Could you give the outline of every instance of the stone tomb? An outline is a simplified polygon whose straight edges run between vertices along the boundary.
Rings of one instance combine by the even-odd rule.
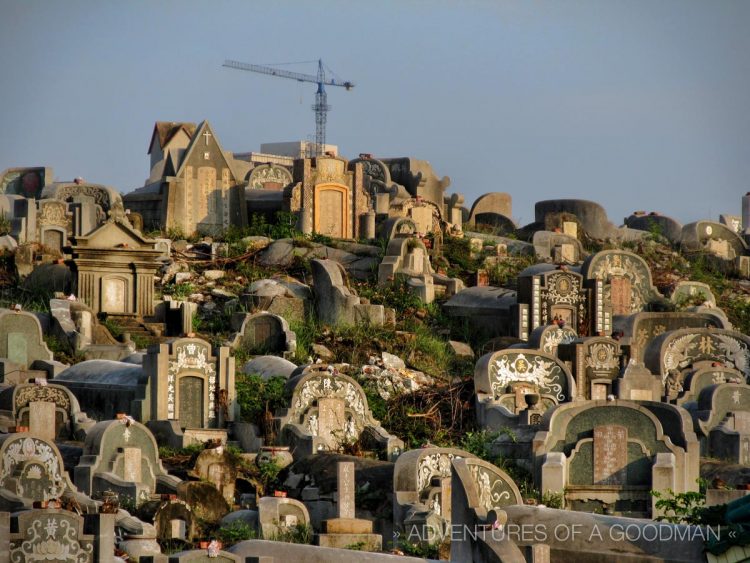
[[[353,325],[364,322],[369,322],[375,325],[382,325],[385,321],[385,311],[383,305],[373,305],[363,302],[349,286],[346,272],[341,264],[332,260],[312,259],[313,282],[316,310],[319,321],[324,324],[335,325]]]
[[[593,291],[594,307],[592,313],[593,325],[592,334],[611,333],[610,308],[612,315],[628,315],[642,311],[652,302],[663,301],[663,297],[653,285],[650,270],[646,262],[639,255],[623,250],[605,250],[591,256],[585,260],[582,269],[586,287]]]
[[[313,159],[308,158],[296,160],[293,173],[295,183],[284,190],[284,209],[298,215],[298,228],[304,233],[318,233],[335,238],[373,238],[365,235],[374,235],[374,227],[371,233],[365,233],[366,218],[371,209],[371,201],[363,186],[363,175],[361,165],[355,165],[352,170],[347,170],[347,161],[341,157],[321,156]]]
[[[233,350],[242,349],[253,354],[259,353],[266,354],[278,354],[285,358],[292,358],[296,350],[296,334],[289,329],[288,322],[281,316],[269,313],[264,311],[252,314],[239,313],[234,315],[231,322],[238,331],[231,337],[229,345]]]
[[[258,521],[262,538],[269,540],[275,540],[282,534],[298,527],[310,527],[310,517],[306,506],[296,499],[275,497],[261,497],[258,501]]]
[[[557,356],[560,345],[572,343],[578,339],[575,329],[567,325],[560,326],[555,323],[535,328],[531,333],[526,346],[530,349],[538,349],[545,353]]]
[[[143,425],[127,417],[123,417],[118,420],[103,421],[96,424],[88,433],[80,460],[73,472],[75,484],[83,492],[96,498],[106,491],[113,491],[122,497],[126,497],[139,504],[149,499],[152,493],[174,493],[180,480],[168,474],[164,469],[159,458],[158,446],[151,432]]]
[[[156,248],[156,242],[143,236],[130,225],[120,203],[110,210],[109,219],[88,235],[71,237],[72,257],[70,265],[77,279],[75,294],[96,313],[124,314],[148,317],[154,315],[154,277],[161,264],[161,251]]]
[[[198,456],[195,461],[193,469],[190,473],[194,477],[213,484],[230,506],[235,505],[235,483],[237,476],[237,468],[230,455],[222,445],[216,448],[204,449]]]
[[[324,364],[314,364],[301,369],[287,381],[286,388],[291,397],[291,406],[276,413],[274,423],[283,444],[290,447],[296,459],[322,451],[339,451],[345,444],[360,441],[368,448],[375,450],[384,450],[388,459],[396,459],[403,449],[403,442],[385,431],[373,417],[368,407],[366,395],[358,383],[349,377],[338,373]]]
[[[684,378],[677,381],[678,386],[675,390],[670,389],[669,397],[678,396],[672,401],[678,405],[690,408],[690,403],[696,402],[702,390],[710,386],[726,383],[745,384],[746,379],[743,373],[736,369],[730,368],[718,362],[700,361],[694,364],[691,369],[685,374]]]
[[[64,469],[62,457],[55,443],[27,433],[0,435],[0,510],[16,510],[22,507],[30,507],[34,501],[45,501],[61,498],[65,495],[77,492]]]
[[[659,374],[665,387],[673,387],[669,394],[670,398],[676,398],[676,394],[690,371],[699,362],[715,362],[729,368],[741,371],[746,381],[750,375],[750,338],[738,332],[720,329],[702,328],[667,331],[651,341],[644,353],[645,366],[654,374]]]
[[[94,425],[94,421],[90,420],[81,410],[77,399],[71,391],[62,385],[48,384],[43,380],[45,384],[26,383],[13,386],[0,391],[0,417],[4,418],[13,425],[28,427],[32,433],[50,441],[59,440],[82,439],[86,431]]]
[[[676,493],[697,490],[699,448],[689,415],[679,407],[653,402],[617,401],[576,402],[557,406],[544,420],[534,440],[535,483],[539,490],[564,493],[564,505],[570,509],[588,512],[601,512],[628,516],[645,517],[656,515],[649,490],[671,489]]]
[[[583,286],[583,277],[575,272],[543,264],[530,267],[521,272],[518,277],[518,304],[522,321],[527,319],[530,332],[539,327],[554,323],[560,326],[568,326],[581,335],[590,334],[587,322],[590,318],[589,309],[589,293]]]
[[[571,364],[579,399],[605,400],[610,394],[614,394],[614,382],[620,374],[620,347],[617,341],[606,337],[591,337],[579,339],[572,343],[562,344],[558,347],[558,358]],[[649,396],[649,400],[654,400]]]
[[[698,221],[683,226],[681,241],[681,249],[685,252],[704,252],[725,260],[733,260],[747,253],[747,245],[740,235],[733,229],[723,224],[707,221]]]
[[[35,509],[16,513],[11,516],[9,529],[4,530],[0,527],[0,537],[5,536],[9,538],[9,551],[4,554],[0,553],[0,560],[14,562],[49,561],[83,563],[95,563],[111,561],[115,546],[115,514],[91,514],[80,516],[70,511],[58,509]]]
[[[458,449],[429,447],[405,452],[396,460],[393,476],[393,488],[394,492],[393,515],[394,528],[404,533],[406,538],[416,529],[419,537],[428,536],[426,543],[433,543],[443,538],[450,524],[451,500],[450,490],[451,464],[453,460],[475,458],[471,453]]]
[[[537,257],[544,261],[550,261],[559,264],[576,264],[584,258],[585,254],[584,250],[580,242],[576,237],[561,233],[546,231],[536,231],[533,236],[532,243]]]
[[[694,307],[699,306],[716,307],[716,299],[708,284],[691,281],[683,281],[678,283],[670,296],[671,301],[679,307]]]
[[[0,357],[7,360],[3,367],[5,377],[18,370],[23,371],[37,368],[36,362],[46,363],[53,361],[53,354],[49,349],[43,339],[43,332],[40,322],[34,314],[22,311],[0,310]]]
[[[155,511],[153,520],[156,531],[156,535],[159,540],[181,540],[186,542],[190,542],[195,538],[197,531],[197,526],[193,512],[189,504],[182,500],[174,498],[170,498],[161,502]]]
[[[628,357],[640,363],[644,362],[645,352],[651,342],[664,333],[680,329],[695,328],[715,328],[730,329],[731,327],[725,317],[720,314],[720,309],[710,310],[705,309],[700,312],[642,312],[627,316],[618,317],[614,323],[615,329],[620,335],[619,341]]]
[[[389,243],[384,257],[378,269],[378,285],[390,285],[399,278],[405,279],[409,289],[419,297],[424,303],[430,303],[434,300],[435,294],[434,283],[429,255],[421,239],[400,237],[392,239]]]
[[[705,387],[699,394],[697,402],[691,409],[701,441],[701,455],[719,458],[738,464],[750,465],[750,386],[744,383],[722,383]]]
[[[509,424],[539,424],[544,412],[557,404],[572,400],[576,395],[575,383],[566,365],[553,356],[536,350],[508,349],[483,355],[476,363],[474,378],[478,423],[484,428],[499,430]]]
[[[372,521],[355,518],[355,466],[354,462],[337,462],[337,506],[336,517],[323,522],[324,533],[317,535],[318,546],[325,547],[343,548],[355,544],[361,544],[364,551],[374,551],[378,552],[382,550],[382,535],[372,533],[373,525]]]

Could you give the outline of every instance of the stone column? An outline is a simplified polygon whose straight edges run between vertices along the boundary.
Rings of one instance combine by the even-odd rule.
[[[369,211],[361,215],[360,216],[361,225],[360,230],[360,236],[361,238],[370,240],[375,238],[375,234],[376,228],[375,221],[376,215],[373,211]]]
[[[560,493],[564,492],[567,481],[567,459],[564,453],[560,452],[551,452],[546,454],[544,462],[541,469],[541,483],[540,492],[543,494],[549,491]]]
[[[742,233],[744,234],[750,232],[750,191],[742,197]]]
[[[676,488],[676,458],[674,454],[670,452],[668,453],[657,453],[656,460],[652,468],[652,484],[651,489],[657,491],[664,491],[667,489],[677,492],[682,492]],[[656,507],[656,497],[652,497],[652,518],[655,518],[663,514]]]

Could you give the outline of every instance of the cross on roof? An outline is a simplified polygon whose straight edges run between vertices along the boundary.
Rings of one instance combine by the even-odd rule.
[[[202,135],[205,139],[206,145],[208,145],[208,143],[209,137],[213,136],[206,130]]]

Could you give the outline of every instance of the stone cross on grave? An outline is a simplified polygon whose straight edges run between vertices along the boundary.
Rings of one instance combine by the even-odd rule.
[[[207,131],[205,131],[202,136],[205,138],[205,143],[207,147],[209,140],[209,139],[212,135]]]

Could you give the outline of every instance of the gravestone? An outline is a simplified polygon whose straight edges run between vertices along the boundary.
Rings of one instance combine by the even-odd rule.
[[[36,509],[12,514],[10,530],[8,561],[16,562],[47,561],[85,563],[97,563],[101,561],[110,561],[114,552],[115,540],[114,527],[115,519],[113,514],[91,514],[83,517],[69,511],[58,509]]]
[[[580,334],[587,334],[589,329],[584,322],[591,317],[588,293],[583,286],[583,279],[581,275],[563,267],[557,268],[552,265],[536,265],[522,271],[518,277],[518,305],[523,304],[530,317],[528,321],[529,331],[532,331],[538,327],[553,324],[560,326],[568,326]]]
[[[192,541],[196,534],[196,524],[193,512],[189,504],[182,500],[174,498],[170,498],[161,502],[155,511],[153,520],[158,540],[169,540],[176,539],[188,542]]]
[[[403,449],[403,442],[385,431],[373,417],[369,409],[366,396],[358,383],[348,376],[339,373],[325,364],[314,364],[296,369],[286,384],[286,391],[291,397],[290,408],[277,411],[273,420],[282,444],[289,446],[296,459],[324,451],[338,451],[345,444],[360,441],[366,448],[385,452],[388,459],[396,459]]]
[[[304,322],[307,304],[312,301],[312,291],[308,286],[296,283],[288,285],[281,280],[271,279],[255,280],[242,295],[240,299],[250,313],[265,312],[280,316],[288,322]]]
[[[121,419],[98,422],[88,433],[78,465],[73,470],[74,481],[80,490],[93,497],[97,497],[107,491],[112,491],[139,504],[149,499],[150,495],[156,493],[174,493],[180,480],[173,476],[167,474],[160,461],[157,443],[150,431],[142,424],[127,417]]]
[[[29,431],[33,434],[37,435],[45,440],[52,441],[56,440],[56,406],[54,402],[44,401],[34,401],[29,403]]]
[[[575,383],[566,365],[553,355],[536,350],[514,349],[489,353],[481,357],[476,364],[474,378],[476,397],[477,420],[483,428],[498,430],[512,423],[518,423],[520,413],[530,410],[526,401],[526,390],[531,389],[538,401],[534,408],[537,421],[545,411],[560,403],[573,400],[575,391]],[[520,403],[521,395],[516,393],[516,387],[523,387],[523,403]]]
[[[382,325],[386,319],[383,305],[372,305],[362,303],[360,298],[349,288],[346,272],[340,263],[330,260],[313,259],[311,263],[313,272],[313,286],[316,302],[316,308],[318,319],[322,323],[332,325],[353,325],[363,322],[369,322],[375,325]]]
[[[363,551],[382,551],[382,535],[372,533],[372,521],[355,518],[355,467],[354,462],[337,462],[337,484],[338,496],[336,518],[325,520],[323,524],[324,532],[318,535],[318,544],[322,547],[344,547],[355,544],[362,545]]]
[[[34,501],[46,501],[60,498],[66,493],[75,493],[76,490],[65,472],[62,458],[59,451],[53,442],[25,433],[0,435],[0,498],[0,509],[5,503],[19,501],[25,505],[29,505]]]
[[[239,329],[230,340],[230,347],[235,350],[240,348],[251,353],[278,354],[286,358],[293,357],[296,350],[296,334],[290,330],[287,321],[281,316],[265,312],[259,312],[252,314],[237,313],[232,320],[233,325]]]
[[[273,540],[284,532],[300,527],[310,526],[310,517],[306,506],[297,499],[276,497],[261,497],[258,501],[258,520],[262,537],[266,539]]]
[[[534,438],[533,450],[535,485],[542,490],[563,493],[565,506],[569,509],[586,512],[603,511],[623,516],[644,517],[655,514],[655,500],[648,491],[670,488],[676,493],[696,490],[699,471],[700,446],[693,430],[693,422],[686,411],[672,405],[656,402],[615,401],[581,401],[559,405],[546,416]]]
[[[36,360],[47,361],[53,361],[53,355],[44,341],[42,328],[36,316],[29,312],[4,310],[0,312],[0,358],[7,358],[12,362],[19,365],[21,369],[29,369]]]
[[[235,503],[235,482],[237,478],[237,467],[231,456],[222,446],[216,448],[204,449],[198,456],[195,461],[191,474],[198,478],[213,484],[222,495],[228,504],[231,506]]]
[[[558,348],[558,357],[572,366],[572,370],[576,385],[578,396],[585,399],[606,399],[608,395],[613,394],[614,383],[620,373],[620,361],[621,351],[619,343],[611,338],[603,337],[580,338],[569,344],[561,344]]]
[[[613,485],[622,486],[626,484],[627,476],[627,428],[619,425],[603,425],[594,427],[593,432],[594,454],[593,473],[594,485]]]

